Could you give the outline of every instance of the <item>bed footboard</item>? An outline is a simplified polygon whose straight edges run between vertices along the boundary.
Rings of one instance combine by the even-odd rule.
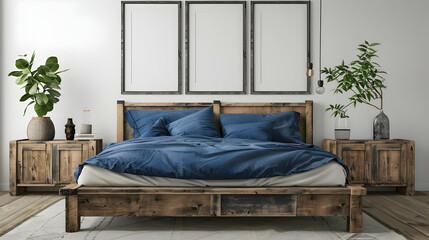
[[[360,186],[349,185],[345,187],[281,187],[247,188],[175,187],[88,187],[72,184],[60,189],[60,194],[66,196],[66,232],[75,232],[80,230],[80,216],[156,216],[179,217],[280,217],[307,216],[347,216],[347,229],[351,232],[362,232],[362,196],[366,194],[366,189]]]

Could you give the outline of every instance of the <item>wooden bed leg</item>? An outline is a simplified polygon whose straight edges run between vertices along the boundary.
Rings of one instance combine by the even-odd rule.
[[[66,232],[76,232],[80,230],[80,217],[78,211],[78,195],[68,195],[70,196],[66,196]]]
[[[80,230],[80,220],[78,204],[78,189],[80,186],[76,184],[70,184],[60,189],[60,195],[62,195],[66,197],[66,201],[65,205],[66,209],[66,223],[65,221],[66,232],[76,232]]]
[[[347,219],[347,223],[348,231],[351,233],[358,233],[362,232],[362,196],[358,195],[351,195],[350,198],[350,211],[349,215]]]
[[[349,215],[347,219],[347,228],[350,233],[358,233],[362,232],[362,196],[367,194],[366,193],[366,189],[360,186],[349,186],[347,187],[351,189],[350,198],[350,208]]]

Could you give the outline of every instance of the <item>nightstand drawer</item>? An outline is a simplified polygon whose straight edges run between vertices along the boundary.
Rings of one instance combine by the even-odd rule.
[[[406,144],[369,144],[368,148],[370,153],[371,175],[372,183],[383,184],[406,184],[406,165],[407,161],[406,156]]]
[[[35,184],[52,183],[52,172],[51,163],[46,154],[46,146],[44,143],[40,144],[34,143],[32,144],[20,144],[18,147],[18,168],[18,183],[27,184]]]
[[[49,154],[51,154],[52,158],[53,170],[53,183],[69,183],[74,182],[74,171],[78,166],[82,162],[89,158],[88,144],[84,142],[79,143],[63,143],[59,144],[53,143],[48,143],[47,146]]]
[[[349,168],[350,173],[348,177],[349,183],[363,183],[367,181],[366,174],[366,168],[364,158],[365,160],[365,144],[342,144],[338,146],[338,157],[346,163]]]

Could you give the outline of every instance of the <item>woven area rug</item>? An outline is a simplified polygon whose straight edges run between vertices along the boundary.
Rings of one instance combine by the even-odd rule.
[[[248,240],[265,239],[269,240],[282,239],[352,239],[356,240],[379,239],[397,240],[405,238],[379,223],[365,214],[363,220],[363,233],[355,234],[346,232],[346,219],[341,217],[307,217],[285,218],[171,218],[149,217],[81,217],[81,231],[74,233],[66,233],[64,227],[65,223],[64,200],[61,200],[28,220],[1,237],[0,239],[101,239],[155,239],[178,240],[229,240]]]

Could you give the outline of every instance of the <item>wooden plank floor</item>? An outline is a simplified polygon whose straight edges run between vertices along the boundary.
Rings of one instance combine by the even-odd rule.
[[[429,192],[416,192],[415,196],[407,196],[394,193],[369,192],[367,196],[364,197],[363,202],[363,208],[364,212],[385,225],[390,228],[401,234],[408,239],[429,239]]]
[[[31,193],[26,195],[11,197],[8,192],[0,192],[0,236],[31,217],[63,198],[56,193]]]

